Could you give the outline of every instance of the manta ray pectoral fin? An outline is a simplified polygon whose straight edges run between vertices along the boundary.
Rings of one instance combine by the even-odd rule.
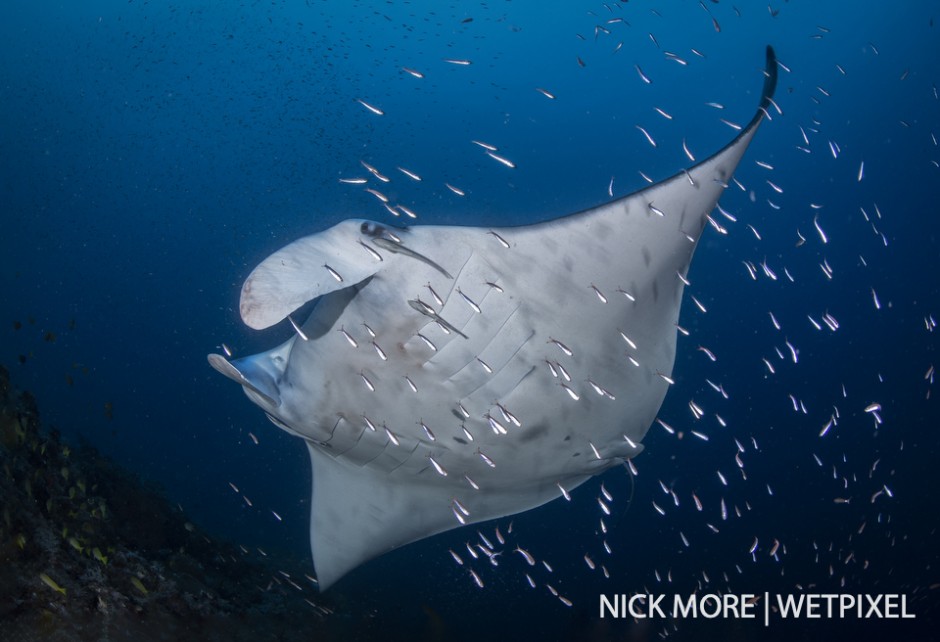
[[[378,224],[352,219],[340,223],[322,232],[299,239],[271,255],[254,269],[243,284],[240,302],[240,314],[245,324],[255,329],[263,329],[273,325],[304,304],[320,296],[365,280],[384,266],[382,256],[362,242]]]
[[[349,571],[366,561],[400,546],[454,527],[455,521],[448,507],[451,502],[448,487],[429,483],[426,478],[392,479],[390,473],[371,467],[363,467],[335,458],[308,441],[307,443],[313,470],[310,535],[314,564],[320,589],[325,590]]]
[[[767,46],[766,53],[765,79],[762,90],[760,103],[748,125],[741,130],[737,136],[720,150],[688,169],[684,169],[669,178],[648,187],[638,192],[586,212],[589,216],[596,212],[603,216],[618,212],[617,206],[620,202],[637,211],[650,211],[660,217],[669,219],[678,217],[681,231],[695,248],[709,215],[729,182],[743,155],[763,120],[770,117],[770,111],[777,82],[777,64],[773,47]],[[633,236],[641,246],[657,251],[665,250],[663,244],[667,239],[656,232],[655,228],[643,228]],[[685,263],[679,266],[681,273],[685,273],[692,256],[688,252]]]
[[[765,79],[761,94],[761,99],[757,111],[751,121],[727,147],[731,147],[743,140],[749,141],[760,122],[766,117],[770,120],[770,108],[773,103],[773,98],[778,80],[778,66],[775,52],[772,46],[768,45],[766,49],[765,67],[764,72]]]
[[[694,187],[703,181],[714,181],[723,189],[727,186],[733,172],[748,146],[761,122],[766,118],[770,119],[770,109],[777,83],[778,71],[774,49],[768,45],[766,49],[766,59],[764,73],[765,78],[759,105],[752,119],[729,144],[714,154],[683,173],[687,175]]]
[[[737,164],[754,135],[759,125],[765,117],[770,120],[770,108],[773,103],[773,96],[776,88],[778,77],[778,66],[774,50],[769,44],[766,48],[766,59],[764,73],[765,79],[758,108],[748,125],[724,148],[699,164],[691,170],[692,175],[697,174],[695,170],[716,165],[716,161],[724,159],[727,166],[730,160],[732,170]],[[724,187],[730,179],[731,172],[724,176],[726,172],[720,171],[714,180],[719,181],[724,181]]]

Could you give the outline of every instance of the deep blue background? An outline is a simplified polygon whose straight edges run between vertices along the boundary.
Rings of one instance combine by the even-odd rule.
[[[289,326],[253,333],[242,326],[236,310],[239,285],[256,264],[280,246],[351,216],[393,222],[375,198],[336,179],[364,174],[362,159],[394,179],[382,190],[419,213],[419,222],[485,225],[545,220],[605,201],[611,176],[618,196],[645,185],[639,171],[659,180],[687,165],[682,139],[699,159],[717,150],[736,133],[718,119],[745,124],[757,103],[765,44],[773,44],[782,63],[776,100],[783,112],[764,124],[736,175],[748,192],[730,187],[721,204],[738,218],[725,237],[707,230],[689,275],[693,293],[709,308],[704,316],[687,300],[679,322],[693,333],[679,342],[676,380],[659,416],[687,433],[683,440],[652,427],[629,509],[630,479],[620,470],[603,478],[616,497],[611,558],[600,549],[595,482],[577,491],[573,504],[556,503],[514,519],[516,541],[555,563],[554,584],[576,602],[570,612],[542,588],[529,592],[520,556],[505,554],[499,569],[482,568],[487,589],[479,591],[446,551],[475,536],[469,528],[414,545],[361,568],[334,589],[346,602],[337,617],[364,617],[412,632],[439,627],[470,638],[499,631],[614,633],[595,618],[598,592],[722,590],[792,592],[799,586],[852,592],[906,592],[925,623],[937,620],[936,565],[938,418],[936,391],[923,375],[937,360],[937,333],[926,330],[925,317],[940,318],[938,230],[940,40],[934,3],[790,2],[767,6],[706,3],[722,31],[698,3],[594,3],[140,2],[13,2],[0,7],[0,258],[0,359],[19,385],[36,393],[46,421],[162,485],[195,521],[220,537],[308,558],[309,465],[302,445],[273,428],[233,385],[208,368],[204,356],[224,342],[242,355],[266,349],[289,337]],[[486,157],[471,138],[493,143],[518,166],[510,170]],[[764,262],[780,277],[752,281],[741,261]],[[838,332],[816,331],[808,321],[829,312],[841,323]],[[613,577],[606,582],[582,562],[584,552],[606,563]],[[776,358],[786,339],[800,349],[800,364]],[[745,446],[746,483],[736,469],[734,436]],[[877,431],[864,407],[879,401],[885,422]],[[710,413],[695,423],[686,404],[692,397]],[[787,547],[777,563],[767,555],[774,537]],[[835,404],[840,425],[818,438]],[[910,623],[858,630],[895,635]],[[676,488],[681,506],[662,493],[656,479]],[[724,402],[704,378],[723,383],[731,398]],[[675,583],[657,586],[654,572],[671,570]],[[423,175],[415,184],[394,169],[399,164]],[[788,393],[804,401],[809,414],[793,413]],[[816,213],[830,240],[823,245],[812,223]],[[717,635],[732,623],[712,623],[697,630]],[[354,101],[359,98],[385,110],[379,118]],[[762,542],[754,564],[747,552],[755,535]],[[723,496],[733,516],[725,523],[717,512]],[[896,496],[869,501],[884,483]],[[634,125],[644,126],[659,144],[653,149]],[[826,631],[826,623],[801,623],[802,631]],[[471,66],[448,65],[443,58],[470,58]],[[687,434],[689,428],[711,435],[707,444]],[[694,490],[706,506],[700,515],[691,502]],[[466,190],[464,199],[449,192],[444,181]],[[834,271],[830,281],[818,266],[825,259]],[[426,74],[420,80],[400,70],[404,65]],[[870,214],[887,247],[859,210]],[[719,356],[711,364],[698,345]],[[249,508],[228,481],[253,501]],[[775,332],[768,310],[784,325]],[[791,634],[782,624],[768,635]],[[664,519],[649,502],[668,508]],[[760,358],[776,364],[770,376]]]

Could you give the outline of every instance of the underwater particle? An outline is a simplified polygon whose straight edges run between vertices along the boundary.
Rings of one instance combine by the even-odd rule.
[[[55,591],[62,594],[64,597],[66,594],[66,589],[62,587],[57,583],[48,575],[45,573],[40,573],[39,578],[42,582],[51,588]]]

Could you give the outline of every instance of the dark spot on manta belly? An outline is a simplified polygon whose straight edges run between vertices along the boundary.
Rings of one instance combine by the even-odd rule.
[[[524,431],[516,434],[520,434],[520,441],[523,443],[529,442],[543,437],[548,430],[548,425],[543,423],[541,424],[536,424],[528,428]]]
[[[360,226],[360,232],[365,235],[372,237],[380,237],[385,233],[386,229],[385,227],[377,223],[370,221],[365,221]]]
[[[614,231],[610,225],[606,223],[599,223],[595,228],[593,232],[593,236],[598,239],[603,241],[608,238],[612,235]]]

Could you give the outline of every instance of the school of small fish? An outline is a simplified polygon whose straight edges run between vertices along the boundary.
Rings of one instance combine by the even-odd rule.
[[[797,89],[778,94],[765,126],[790,143],[788,149],[759,148],[764,157],[740,167],[722,203],[709,218],[722,276],[720,289],[700,289],[695,275],[676,274],[688,288],[674,376],[658,373],[672,388],[646,441],[647,451],[661,453],[645,468],[646,454],[572,492],[558,484],[559,495],[578,513],[597,511],[588,541],[560,541],[548,559],[525,536],[540,542],[539,533],[523,531],[530,517],[460,529],[441,549],[456,573],[475,589],[486,590],[497,575],[570,607],[577,601],[567,590],[586,572],[612,580],[597,590],[658,592],[663,584],[703,592],[736,591],[753,567],[771,565],[783,577],[791,557],[812,561],[815,575],[792,574],[785,585],[800,588],[816,584],[856,590],[870,565],[880,565],[879,551],[903,539],[893,526],[894,469],[902,459],[906,443],[897,423],[905,410],[888,385],[910,386],[908,402],[929,401],[935,376],[930,350],[923,350],[921,372],[912,374],[881,371],[873,354],[884,356],[878,333],[903,332],[912,340],[936,346],[936,302],[923,302],[916,325],[903,325],[893,309],[895,287],[884,266],[891,262],[894,218],[905,215],[891,206],[890,195],[867,191],[875,173],[888,170],[885,161],[830,133],[840,114],[826,110],[852,74],[888,73],[871,42],[854,61],[831,60],[824,73],[787,65],[787,47],[780,47],[781,82]],[[580,49],[571,63],[587,74],[600,57],[621,56],[622,78],[641,101],[664,80],[651,55],[676,64],[670,75],[695,72],[741,15],[737,8],[713,1],[701,16],[710,35],[703,44],[677,42],[657,10],[624,3],[597,3],[572,14]],[[365,216],[414,219],[457,198],[473,199],[490,181],[538,181],[524,174],[526,151],[488,130],[468,132],[465,148],[449,151],[481,168],[472,175],[445,166],[446,180],[431,184],[439,170],[401,159],[401,165],[371,158],[366,147],[359,164],[341,169],[339,182],[363,193],[361,208]],[[622,124],[621,144],[658,154],[671,146],[673,167],[709,148],[695,139],[697,126],[683,105],[650,105],[647,121]],[[817,537],[803,539],[785,525],[793,516],[779,514],[793,474],[810,478],[816,491],[806,519],[839,519],[839,529],[819,524]],[[401,65],[401,82],[428,83],[437,75],[470,72],[490,62],[468,57],[438,56]],[[629,549],[623,542],[625,529],[655,531],[664,541],[633,577],[617,575],[613,555]],[[895,121],[892,131],[920,136],[934,158],[940,158],[933,121]],[[546,114],[572,97],[540,77],[525,88],[538,94]],[[363,119],[394,120],[396,112],[379,98],[351,96]],[[598,203],[631,184],[607,173],[596,177]],[[908,79],[906,72],[899,82],[920,82],[919,90],[936,115],[940,103],[931,78]],[[547,367],[574,402],[580,399],[560,361],[546,360]],[[707,102],[708,126],[741,127],[719,116],[733,111],[723,103]],[[504,408],[488,418],[493,431],[503,434],[515,418]],[[682,475],[682,460],[709,461],[709,475]],[[736,351],[736,334],[747,333],[761,342],[760,352]],[[825,43],[834,29],[814,25],[806,34],[807,43]],[[402,203],[403,183],[426,191],[424,198]],[[601,306],[620,294],[586,284]],[[563,338],[549,338],[550,346],[560,357],[572,355]],[[456,498],[449,509],[462,525],[469,512]],[[736,554],[708,557],[718,539]],[[617,350],[636,350],[626,327]],[[479,301],[457,289],[468,308],[480,314]],[[806,175],[813,171],[838,182],[838,190]],[[637,31],[630,22],[661,25],[657,33]],[[458,474],[429,457],[429,463],[439,475]],[[582,393],[612,396],[597,382]],[[699,555],[700,568],[689,574],[688,555]],[[371,349],[384,361],[386,348],[372,340]],[[480,453],[487,465],[512,465]],[[654,171],[635,170],[646,183]],[[435,440],[431,428],[419,422],[429,440]],[[664,638],[675,630],[671,623],[659,632]],[[427,296],[442,304],[429,283]],[[323,266],[339,282],[343,277],[329,266]],[[345,338],[355,348],[356,340],[343,328]],[[363,391],[373,387],[362,373]],[[230,484],[250,508],[251,500]],[[650,214],[663,216],[651,202]],[[755,394],[763,405],[751,407]]]

